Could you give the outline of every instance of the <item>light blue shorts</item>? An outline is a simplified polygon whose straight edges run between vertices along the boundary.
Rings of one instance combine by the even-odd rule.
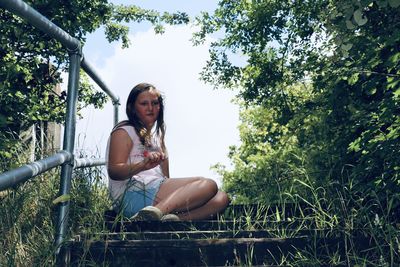
[[[144,207],[153,205],[160,187],[163,182],[164,182],[165,178],[161,178],[156,180],[155,180],[148,184],[149,185],[144,185],[142,182],[135,180],[132,181],[122,197],[120,204],[121,204],[120,208],[120,212],[126,217],[131,217]]]

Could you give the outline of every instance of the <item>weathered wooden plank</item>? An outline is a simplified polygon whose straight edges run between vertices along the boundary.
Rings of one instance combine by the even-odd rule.
[[[106,224],[111,233],[87,234],[83,233],[67,246],[73,265],[132,266],[226,266],[260,265],[265,266],[281,265],[282,262],[289,262],[297,252],[303,253],[318,258],[319,266],[330,266],[332,255],[344,260],[349,249],[368,254],[368,249],[375,245],[373,239],[368,237],[362,229],[345,229],[339,225],[334,228],[323,229],[311,219],[299,219],[304,215],[311,215],[315,213],[312,207],[305,205],[292,204],[264,206],[256,205],[232,205],[223,214],[219,214],[216,220],[185,222],[129,222],[120,218],[116,219],[115,214],[106,214]]]
[[[268,228],[269,229],[297,229],[316,228],[315,222],[311,220],[281,221],[274,221],[230,220],[219,221],[215,220],[201,221],[187,221],[169,222],[151,221],[131,222],[123,221],[107,222],[107,228],[113,232],[121,232],[166,231],[185,231],[198,230],[202,231],[207,230],[260,230]]]
[[[353,250],[367,253],[368,249],[374,245],[373,239],[358,231],[350,233],[341,231],[331,232],[322,232],[318,231],[308,232],[308,235],[288,238],[253,237],[217,238],[206,238],[196,239],[192,238],[176,239],[122,240],[116,237],[125,235],[116,233],[112,234],[102,241],[95,237],[70,243],[69,248],[73,265],[88,265],[92,263],[110,266],[129,266],[134,263],[134,266],[206,266],[245,264],[267,264],[271,265],[276,264],[282,259],[290,260],[296,251],[317,256],[323,266],[323,261],[330,262],[332,255],[345,259],[347,247],[351,245]],[[134,237],[128,235],[148,234],[163,237],[168,237],[166,232],[152,233],[136,233],[127,233],[125,238]],[[183,233],[185,232],[170,232],[170,234]],[[199,234],[193,232],[188,234]]]
[[[316,211],[314,207],[304,202],[301,203],[272,203],[268,205],[263,203],[247,204],[236,204],[230,205],[226,208],[224,212],[219,215],[229,219],[237,218],[241,216],[250,217],[253,219],[260,220],[261,218],[269,216],[276,217],[278,216],[283,219],[297,217],[301,217],[307,215],[315,214]]]
[[[216,219],[222,218],[225,220],[230,220],[242,218],[247,218],[251,220],[258,220],[267,219],[267,217],[279,217],[284,220],[290,218],[303,217],[306,215],[310,215],[315,213],[315,209],[311,206],[305,203],[287,203],[283,204],[272,204],[268,205],[262,204],[236,204],[230,205],[221,213],[217,215]],[[114,210],[108,210],[104,212],[104,217],[106,221],[114,221],[117,216]]]
[[[302,230],[284,229],[265,229],[263,230],[247,230],[235,231],[229,230],[183,231],[139,232],[102,233],[82,233],[74,238],[75,241],[82,241],[87,239],[103,241],[108,240],[156,240],[165,239],[169,240],[178,239],[199,239],[222,238],[283,238],[303,236],[324,237],[334,237],[343,236],[344,231],[340,230],[324,229],[306,229]],[[348,235],[354,235],[354,231],[347,231]]]
[[[104,264],[108,266],[211,266],[231,264],[264,264],[270,262],[274,264],[274,258],[270,256],[274,254],[275,260],[295,252],[296,248],[303,247],[308,243],[306,237],[284,239],[276,238],[237,238],[233,239],[169,240],[133,240],[119,241],[115,240],[103,242],[99,241],[89,242],[80,242],[74,243],[71,247],[71,257],[73,266],[83,262],[90,263]]]

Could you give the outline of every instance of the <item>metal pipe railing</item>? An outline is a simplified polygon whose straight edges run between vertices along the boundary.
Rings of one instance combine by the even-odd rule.
[[[81,168],[88,167],[101,166],[106,164],[106,163],[105,159],[91,158],[78,158],[80,159],[75,159],[74,168]]]
[[[85,71],[97,84],[112,100],[114,108],[114,124],[115,126],[118,122],[118,106],[120,105],[119,98],[111,91],[107,87],[104,82],[96,72],[92,66],[86,61],[84,57],[83,57],[81,62],[81,66]]]
[[[72,160],[73,156],[72,154],[63,150],[53,155],[37,161],[30,163],[9,171],[0,174],[0,191],[4,190],[11,187],[15,185],[26,181],[51,169],[52,169]],[[105,165],[105,160],[97,158],[75,158],[74,163],[74,169],[79,168],[92,167]]]
[[[80,61],[81,56],[80,51],[75,51],[70,53],[69,79],[68,80],[67,108],[66,123],[65,121],[64,136],[63,149],[73,154],[74,149],[77,103],[79,81]],[[64,262],[63,256],[60,251],[63,241],[67,234],[67,227],[69,214],[70,202],[69,200],[59,203],[59,210],[57,223],[56,225],[57,229],[55,238],[56,252],[59,256],[58,261],[62,260]],[[72,174],[74,161],[69,162],[69,163],[62,165],[59,196],[69,195],[71,187]]]
[[[73,158],[73,154],[63,150],[53,155],[48,157],[20,167],[0,174],[0,191],[11,187],[19,183],[27,181],[31,178],[43,173],[51,169],[61,165],[69,161]]]
[[[118,111],[119,99],[108,88],[99,76],[83,57],[80,41],[73,37],[21,0],[0,0],[0,7],[3,7],[26,20],[31,24],[62,43],[69,50],[70,59],[67,102],[67,110],[64,133],[63,151],[49,157],[7,172],[0,174],[0,190],[10,188],[18,183],[26,181],[31,178],[52,168],[62,165],[61,174],[60,190],[59,192],[60,196],[69,194],[71,186],[71,180],[74,164],[78,167],[85,167],[96,166],[104,164],[104,160],[74,160],[73,152],[75,141],[76,109],[79,83],[79,70],[81,66],[88,74],[100,87],[105,92],[109,95],[113,102],[114,108],[114,124],[118,123]],[[57,223],[57,230],[55,238],[57,262],[63,265],[66,261],[61,252],[63,241],[67,233],[67,226],[70,200],[59,203],[59,215]]]

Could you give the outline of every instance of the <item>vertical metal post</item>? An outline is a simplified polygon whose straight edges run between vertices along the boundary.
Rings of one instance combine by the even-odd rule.
[[[114,113],[114,126],[118,123],[119,119],[119,98],[117,101],[113,101]]]
[[[67,111],[64,133],[63,150],[70,152],[73,156],[74,149],[76,118],[76,108],[78,92],[81,51],[80,46],[79,49],[74,51],[70,51],[70,60],[68,84],[67,107]],[[66,265],[61,262],[65,261],[63,250],[61,249],[68,230],[68,222],[70,202],[68,198],[66,201],[59,204],[59,210],[57,224],[57,230],[55,238],[56,254],[58,265]],[[68,196],[70,193],[72,173],[74,161],[73,157],[71,161],[62,165],[61,173],[60,190],[59,192],[60,196]]]
[[[115,126],[118,122],[119,118],[118,117],[118,111],[120,103],[119,102],[119,98],[112,93],[104,82],[85,58],[83,57],[81,62],[81,66],[82,68],[96,83],[112,100],[112,101],[114,108],[114,124]]]

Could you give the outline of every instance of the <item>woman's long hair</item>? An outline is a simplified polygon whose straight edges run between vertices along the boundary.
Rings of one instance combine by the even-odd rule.
[[[136,100],[140,93],[147,91],[154,90],[157,94],[160,107],[159,114],[156,123],[156,127],[155,132],[159,137],[161,141],[161,147],[165,153],[166,152],[164,140],[165,134],[164,111],[164,100],[160,92],[153,85],[146,83],[140,83],[133,88],[130,93],[127,100],[126,107],[126,112],[128,119],[120,122],[113,128],[113,131],[122,126],[129,125],[133,126],[143,145],[148,146],[151,139],[151,133],[149,133],[144,125],[137,116],[135,108],[134,108]]]

